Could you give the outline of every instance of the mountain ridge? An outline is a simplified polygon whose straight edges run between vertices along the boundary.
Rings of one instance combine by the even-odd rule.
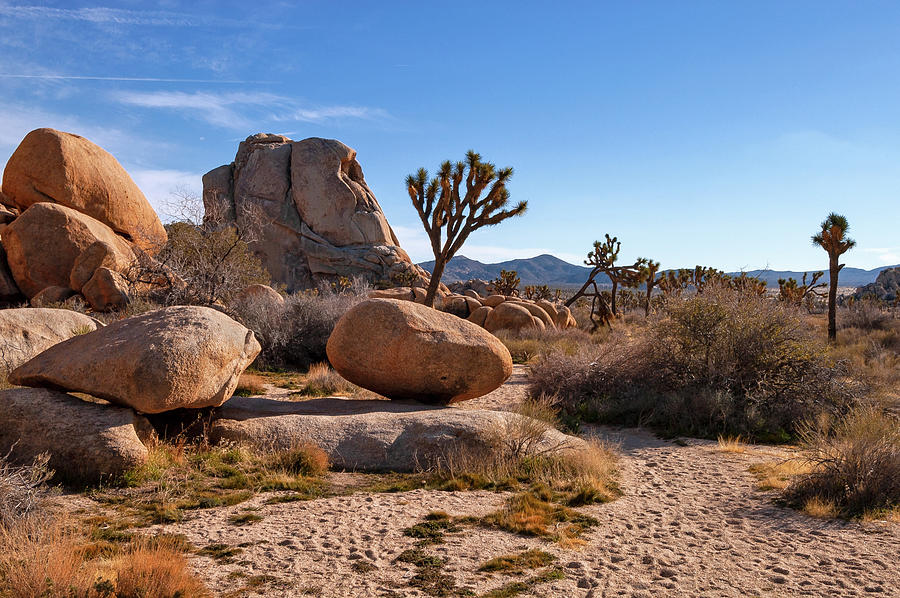
[[[549,254],[542,254],[531,258],[509,260],[495,263],[485,263],[460,255],[453,258],[447,265],[442,279],[446,283],[469,280],[475,278],[490,280],[498,277],[501,270],[516,270],[521,280],[521,284],[542,284],[561,286],[580,285],[585,282],[592,268],[571,264]],[[839,278],[840,285],[857,287],[873,283],[881,271],[899,267],[900,265],[889,265],[870,270],[848,267],[842,269]],[[756,276],[766,281],[769,287],[777,287],[778,278],[794,278],[801,281],[804,271],[799,271],[758,269],[745,272],[749,276]],[[435,261],[428,261],[417,264],[431,273]],[[609,278],[601,274],[596,280],[601,284],[609,284]],[[741,272],[729,272],[729,274],[737,275]],[[822,280],[827,281],[827,273]]]

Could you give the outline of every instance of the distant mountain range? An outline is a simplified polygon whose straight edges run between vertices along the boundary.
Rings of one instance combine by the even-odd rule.
[[[462,256],[455,256],[446,267],[442,279],[446,283],[475,279],[490,280],[498,277],[501,270],[516,270],[523,284],[543,284],[566,287],[583,284],[590,272],[591,268],[571,264],[549,254],[544,254],[532,258],[511,260],[498,263],[487,264]],[[846,267],[841,272],[839,277],[840,285],[848,287],[858,287],[874,282],[881,271],[900,266],[894,265],[868,270]],[[755,276],[766,281],[769,287],[777,287],[778,278],[794,278],[800,281],[804,272],[763,270],[747,271],[748,276]],[[435,261],[428,261],[418,264],[431,273]],[[601,274],[596,280],[600,284],[609,284],[609,278]],[[827,271],[822,280],[827,282]],[[729,274],[740,274],[736,272]]]

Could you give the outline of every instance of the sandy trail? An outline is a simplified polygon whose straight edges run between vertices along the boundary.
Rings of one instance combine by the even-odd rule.
[[[863,524],[816,519],[773,504],[771,494],[756,491],[748,465],[773,458],[766,450],[737,454],[720,452],[712,442],[691,440],[684,446],[660,440],[644,430],[615,430],[593,426],[586,432],[619,443],[622,452],[621,469],[625,495],[615,502],[582,509],[602,522],[587,534],[585,546],[569,550],[539,539],[472,527],[448,536],[446,543],[426,549],[449,560],[445,573],[454,576],[457,586],[480,594],[522,577],[475,572],[479,564],[495,556],[537,547],[554,554],[567,573],[564,579],[538,586],[528,595],[569,597],[746,596],[900,596],[900,526],[880,523]],[[266,494],[235,507],[197,512],[196,518],[163,529],[184,535],[199,547],[218,542],[243,548],[232,563],[223,564],[206,557],[194,557],[195,569],[218,594],[243,588],[249,576],[266,576],[259,587],[240,596],[293,596],[311,593],[322,596],[422,596],[408,584],[416,568],[395,561],[398,554],[416,543],[401,532],[434,509],[457,515],[482,515],[499,507],[507,495],[489,492],[445,492],[418,490],[399,494],[358,494],[299,503],[265,505]],[[508,408],[525,394],[524,371],[520,366],[505,387],[467,407]],[[227,517],[253,507],[263,520],[248,526],[230,525]]]

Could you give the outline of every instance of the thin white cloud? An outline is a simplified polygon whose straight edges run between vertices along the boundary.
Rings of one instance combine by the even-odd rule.
[[[113,99],[122,104],[141,107],[184,111],[213,125],[227,128],[244,129],[262,121],[281,122],[317,122],[350,118],[361,119],[387,118],[387,113],[380,109],[357,106],[304,106],[290,98],[264,92],[240,92],[224,93],[160,91],[156,92],[120,92],[113,95]]]
[[[122,82],[155,82],[200,83],[243,84],[257,84],[274,83],[270,81],[238,80],[196,79],[160,78],[138,77],[113,77],[69,75],[35,74],[14,74],[0,73],[0,78],[15,79],[65,80],[107,81]]]
[[[41,6],[0,6],[0,16],[22,19],[43,20],[55,19],[87,22],[97,24],[142,25],[181,27],[190,27],[215,24],[220,25],[228,24],[239,25],[239,20],[215,18],[207,16],[165,11],[142,11],[104,7],[60,8]]]

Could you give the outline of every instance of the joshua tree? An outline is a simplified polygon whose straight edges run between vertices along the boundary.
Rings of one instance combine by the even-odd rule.
[[[481,156],[470,149],[464,162],[453,164],[448,160],[442,163],[436,176],[430,180],[427,170],[422,168],[406,179],[408,193],[430,239],[435,261],[424,303],[432,307],[445,266],[461,247],[471,233],[481,227],[495,225],[510,217],[521,215],[527,209],[527,202],[522,201],[510,209],[504,209],[510,199],[506,185],[514,172],[511,167],[497,169],[494,164],[481,161]],[[465,180],[465,190],[460,189]]]
[[[490,284],[496,294],[508,296],[518,296],[518,287],[521,281],[517,274],[517,270],[508,271],[502,269],[498,277],[492,280]]]
[[[818,280],[824,275],[823,271],[813,272],[811,281],[807,282],[808,273],[804,271],[801,284],[795,278],[781,279],[778,280],[779,288],[779,300],[785,303],[798,307],[806,302],[809,309],[813,296],[822,296],[818,289],[826,286],[825,283],[819,283]]]
[[[652,290],[655,286],[659,284],[664,277],[664,274],[657,278],[657,274],[661,263],[645,258],[638,258],[639,268],[639,277],[646,285],[645,315],[649,315],[650,311]]]
[[[812,243],[823,248],[829,254],[829,268],[830,278],[828,298],[828,337],[830,341],[836,340],[836,306],[839,271],[843,268],[845,264],[839,264],[839,257],[857,244],[854,240],[845,236],[850,227],[847,220],[844,216],[831,212],[821,224],[821,231],[811,237]]]

